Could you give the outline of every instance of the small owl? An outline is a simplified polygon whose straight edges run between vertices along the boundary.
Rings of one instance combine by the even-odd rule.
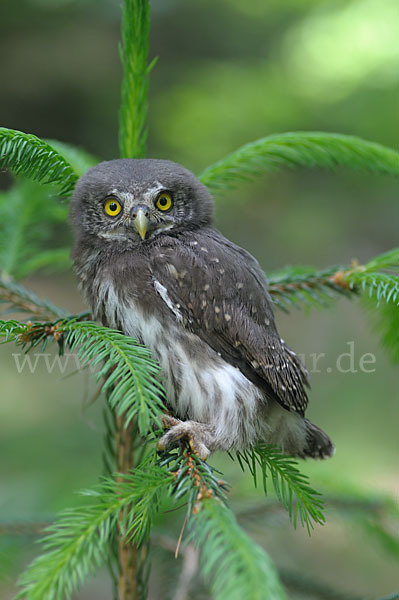
[[[101,163],[88,171],[77,183],[71,205],[71,221],[76,237],[72,255],[81,290],[96,320],[137,339],[150,348],[160,367],[168,407],[173,416],[164,416],[165,432],[157,446],[162,450],[184,438],[203,460],[213,451],[248,448],[261,441],[279,446],[284,452],[297,457],[326,458],[334,453],[334,444],[323,431],[303,416],[307,405],[308,374],[301,361],[278,335],[266,278],[255,259],[247,252],[224,237],[212,226],[213,201],[209,192],[192,173],[176,163],[163,160],[120,159]]]

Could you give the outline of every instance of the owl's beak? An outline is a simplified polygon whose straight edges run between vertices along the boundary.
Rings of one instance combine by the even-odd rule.
[[[149,223],[148,219],[143,209],[139,209],[134,219],[133,224],[143,241],[145,238],[148,227],[148,223]]]

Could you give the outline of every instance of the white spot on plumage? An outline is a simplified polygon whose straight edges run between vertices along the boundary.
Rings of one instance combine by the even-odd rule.
[[[158,280],[154,279],[154,287],[157,292],[168,307],[173,313],[176,317],[177,321],[182,322],[183,318],[179,310],[178,309],[177,305],[173,304],[168,294],[167,290]]]

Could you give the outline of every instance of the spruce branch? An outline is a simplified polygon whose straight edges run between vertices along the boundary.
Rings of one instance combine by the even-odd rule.
[[[352,290],[357,288],[361,291],[366,293],[370,297],[375,297],[378,307],[383,299],[387,303],[392,302],[396,307],[399,303],[399,277],[396,275],[391,275],[384,273],[369,273],[355,270],[355,271],[347,275],[347,281],[350,283]]]
[[[46,552],[34,560],[20,578],[19,583],[21,590],[16,598],[27,600],[42,600],[46,599],[61,600],[69,599],[87,577],[107,559],[109,539],[115,534],[116,527],[120,527],[125,538],[141,544],[150,531],[151,522],[158,508],[160,491],[171,481],[171,476],[147,459],[142,465],[129,474],[119,476],[117,481],[111,478],[106,478],[94,489],[82,493],[90,499],[90,504],[64,511],[56,522],[47,529],[47,534],[41,542]],[[134,511],[125,509],[133,505]]]
[[[218,500],[214,498],[204,498],[199,509],[189,520],[189,525],[191,532],[190,538],[201,551],[200,565],[205,579],[210,582],[212,597],[216,600],[241,600],[245,598],[260,600],[284,600],[286,596],[281,585],[275,568],[266,552],[253,542],[238,525],[231,511]]]
[[[247,144],[204,170],[198,177],[212,192],[219,193],[237,186],[240,181],[251,179],[263,172],[272,171],[282,167],[314,167],[333,168],[340,166],[382,174],[399,175],[399,152],[379,144],[361,139],[357,137],[340,134],[320,132],[288,132],[288,133],[272,135]]]
[[[48,598],[63,600],[70,597],[93,571],[107,560],[110,539],[117,534],[125,543],[127,548],[139,548],[148,539],[153,518],[159,507],[162,492],[169,492],[176,502],[183,497],[188,498],[190,525],[196,544],[200,545],[203,552],[202,559],[205,575],[211,578],[216,598],[239,598],[239,595],[224,596],[225,578],[229,579],[229,589],[234,587],[245,592],[241,597],[264,598],[270,592],[269,598],[284,598],[273,568],[266,554],[251,541],[237,525],[232,514],[223,504],[225,484],[218,479],[211,468],[186,449],[179,453],[175,451],[163,455],[156,465],[154,452],[149,452],[143,462],[128,474],[118,474],[113,478],[104,478],[98,487],[82,493],[91,500],[87,505],[64,511],[54,524],[47,528],[46,535],[42,541],[45,553],[35,559],[21,577],[19,583],[21,590],[17,598],[28,600],[41,600]],[[220,569],[217,565],[220,549],[231,557]],[[251,596],[252,591],[259,588],[258,595]],[[126,595],[130,591],[120,588],[121,592]],[[122,575],[127,572],[121,564]],[[233,579],[238,574],[239,580]]]
[[[8,168],[14,175],[21,175],[44,184],[50,184],[57,185],[61,195],[67,196],[71,194],[78,177],[69,162],[49,144],[34,135],[10,129],[0,128],[0,167]]]
[[[356,292],[355,287],[352,287],[346,282],[345,277],[338,277],[343,272],[337,267],[333,267],[320,271],[310,267],[289,267],[278,272],[269,275],[269,292],[273,301],[277,307],[285,312],[289,312],[290,308],[299,308],[303,305],[306,307],[326,307],[331,304],[331,300],[340,295],[349,297]]]
[[[399,248],[394,249],[376,257],[364,265],[354,264],[352,269],[343,274],[344,279],[350,286],[352,290],[358,290],[362,294],[363,306],[371,313],[371,317],[375,324],[375,328],[382,338],[382,343],[391,358],[396,364],[399,360],[399,338],[397,334],[399,327]]]
[[[252,541],[238,525],[233,514],[226,504],[226,483],[219,478],[219,473],[202,461],[187,447],[182,450],[163,453],[159,464],[173,476],[173,482],[168,485],[174,500],[187,499],[187,513],[190,532],[189,538],[201,552],[201,567],[204,577],[211,583],[212,597],[216,600],[231,600],[245,598],[276,600],[284,599],[285,595],[281,587],[274,567],[266,553]]]
[[[374,258],[364,265],[359,265],[355,263],[350,270],[346,272],[343,276],[352,289],[356,287],[364,292],[367,292],[369,297],[375,298],[379,307],[382,299],[387,303],[399,304],[399,248],[395,248]]]
[[[187,515],[196,514],[199,510],[203,499],[208,498],[215,498],[223,503],[226,503],[228,486],[220,477],[220,473],[211,467],[208,463],[203,461],[187,446],[180,449],[162,452],[158,464],[173,476],[173,483],[170,488],[170,493],[176,501],[182,498],[187,498]]]
[[[148,88],[148,75],[155,63],[147,64],[148,48],[148,36],[150,24],[150,6],[148,0],[125,0],[122,10],[122,43],[120,47],[120,53],[123,69],[123,78],[121,92],[121,105],[119,115],[119,137],[120,157],[125,158],[144,158],[147,135],[147,128],[146,124],[148,108],[147,98]]]
[[[220,481],[216,480],[210,467],[191,457],[189,451],[176,455],[172,451],[167,458],[163,455],[163,466],[156,464],[156,455],[154,451],[147,453],[142,463],[126,474],[120,473],[113,477],[106,477],[95,489],[82,492],[91,502],[87,505],[64,511],[54,524],[47,528],[45,538],[41,541],[46,552],[35,559],[22,576],[19,583],[21,590],[17,598],[28,600],[41,600],[48,598],[63,600],[71,595],[92,572],[107,560],[110,542],[116,535],[119,543],[124,542],[123,553],[118,556],[121,561],[125,560],[124,551],[140,548],[150,535],[152,519],[158,510],[162,491],[171,493],[176,500],[195,491],[193,507],[211,495],[204,495],[204,485],[212,486],[218,494],[222,494]],[[128,447],[119,447],[120,465],[127,469],[132,457]],[[128,560],[126,565],[121,563],[121,576],[128,574],[132,564]],[[118,588],[125,598],[133,592],[125,587],[125,583]],[[183,468],[178,473],[174,470],[178,464]],[[184,478],[189,487],[181,484]]]
[[[395,248],[374,258],[364,265],[360,265],[354,260],[350,266],[341,267],[335,266],[319,271],[312,267],[299,266],[291,267],[269,274],[269,292],[276,306],[286,312],[293,308],[317,306],[322,307],[329,306],[331,300],[341,295],[348,297],[365,294],[376,299],[378,307],[383,299],[386,303],[399,304],[399,249]]]
[[[295,528],[299,517],[300,523],[306,528],[309,534],[316,523],[324,525],[325,519],[323,512],[324,505],[320,493],[311,487],[307,476],[300,472],[294,459],[283,454],[280,449],[264,444],[258,444],[254,449],[235,452],[237,459],[243,471],[248,468],[254,480],[255,488],[258,482],[258,470],[261,474],[264,493],[268,494],[267,482],[268,476],[271,476],[273,487],[278,499],[287,510]]]

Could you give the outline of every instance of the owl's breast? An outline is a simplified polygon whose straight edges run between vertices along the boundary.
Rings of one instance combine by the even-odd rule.
[[[89,304],[95,319],[112,328],[116,328],[133,337],[137,338],[144,343],[148,344],[148,322],[152,322],[155,315],[160,318],[161,301],[154,288],[153,280],[147,258],[140,253],[126,252],[118,252],[105,248],[95,254],[91,260],[86,259],[84,264],[90,264],[90,270],[77,270],[80,281],[80,286]]]
[[[161,379],[165,389],[168,403],[178,417],[213,424],[221,447],[230,448],[236,444],[247,445],[256,438],[255,415],[259,406],[264,404],[263,393],[236,367],[228,363],[199,336],[187,328],[179,304],[173,303],[166,288],[149,272],[144,276],[144,272],[138,273],[135,280],[131,273],[124,279],[120,271],[116,274],[114,269],[100,269],[93,281],[92,309],[95,317],[109,327],[118,329],[149,347],[161,370]]]
[[[132,285],[132,281],[126,282],[120,281],[116,282],[112,277],[102,279],[95,283],[95,291],[92,308],[95,318],[110,327],[118,329],[128,335],[137,339],[152,349],[156,344],[157,338],[161,330],[167,329],[170,316],[166,311],[162,314],[161,306],[154,288],[146,290],[143,285]]]

